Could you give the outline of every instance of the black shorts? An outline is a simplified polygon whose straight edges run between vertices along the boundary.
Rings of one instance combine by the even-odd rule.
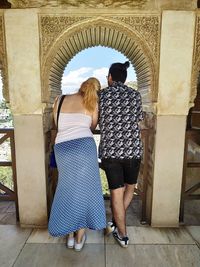
[[[122,187],[126,184],[136,184],[139,172],[140,167],[141,159],[102,159],[102,167],[105,171],[107,177],[109,188],[110,189],[116,189]]]

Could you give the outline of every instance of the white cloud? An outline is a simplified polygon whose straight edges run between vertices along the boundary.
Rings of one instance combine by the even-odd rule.
[[[89,74],[92,70],[92,68],[84,67],[78,69],[77,70],[71,71],[66,75],[65,76],[65,72],[62,79],[62,87],[63,93],[68,93],[72,92],[76,90],[80,87],[80,85],[83,81],[89,77]]]
[[[72,93],[77,91],[83,81],[90,77],[94,77],[98,79],[103,86],[107,85],[107,81],[106,77],[108,73],[108,68],[104,67],[98,69],[94,69],[89,67],[82,67],[76,70],[72,71],[71,71],[68,73],[65,72],[62,79],[62,90],[64,94],[68,93]]]
[[[103,86],[107,85],[107,81],[106,76],[108,75],[108,71],[109,69],[105,67],[104,67],[94,70],[92,76],[98,79],[99,79],[99,80],[102,86],[103,84]]]

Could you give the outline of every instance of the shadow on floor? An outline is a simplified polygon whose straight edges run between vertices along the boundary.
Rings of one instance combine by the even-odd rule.
[[[13,201],[0,201],[0,225],[15,225],[17,224],[16,215],[15,202]]]
[[[200,226],[200,201],[198,200],[187,200],[185,203],[184,225],[189,225]],[[15,203],[12,201],[0,201],[0,225],[16,225],[17,223],[16,218]],[[140,222],[141,218],[141,209],[142,205],[141,200],[137,199],[134,199],[131,203],[130,207],[128,209],[126,219],[127,217],[127,226],[141,226]],[[106,212],[107,216],[107,220],[111,220],[111,217],[110,200],[105,200]]]

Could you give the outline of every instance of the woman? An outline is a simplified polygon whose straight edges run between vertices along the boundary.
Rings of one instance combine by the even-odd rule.
[[[96,230],[103,229],[106,225],[105,210],[101,185],[98,164],[96,145],[91,130],[96,128],[98,117],[98,98],[97,93],[100,88],[100,84],[98,80],[94,78],[90,78],[82,83],[78,93],[70,95],[66,95],[62,104],[60,111],[58,123],[58,132],[56,137],[54,150],[59,174],[58,183],[53,202],[48,226],[49,232],[52,236],[64,236],[69,234],[67,245],[70,249],[74,247],[76,251],[81,251],[86,239],[85,228]],[[59,97],[55,102],[53,113],[55,122],[56,122],[57,112],[59,101]]]

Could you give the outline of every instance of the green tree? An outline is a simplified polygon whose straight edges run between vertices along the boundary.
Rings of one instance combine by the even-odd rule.
[[[13,190],[13,176],[11,167],[0,167],[0,183],[1,183],[7,187]]]
[[[3,109],[7,109],[6,101],[3,99],[2,100],[0,103],[0,108]]]
[[[1,117],[0,120],[0,129],[1,127],[4,128],[6,124],[6,127],[13,127],[13,117],[10,109],[9,106],[4,99],[0,102],[0,109],[1,111],[5,111],[7,115],[6,119]]]
[[[109,195],[110,194],[109,190],[106,176],[105,172],[101,169],[100,168],[100,173],[101,181],[102,185],[103,195]]]

